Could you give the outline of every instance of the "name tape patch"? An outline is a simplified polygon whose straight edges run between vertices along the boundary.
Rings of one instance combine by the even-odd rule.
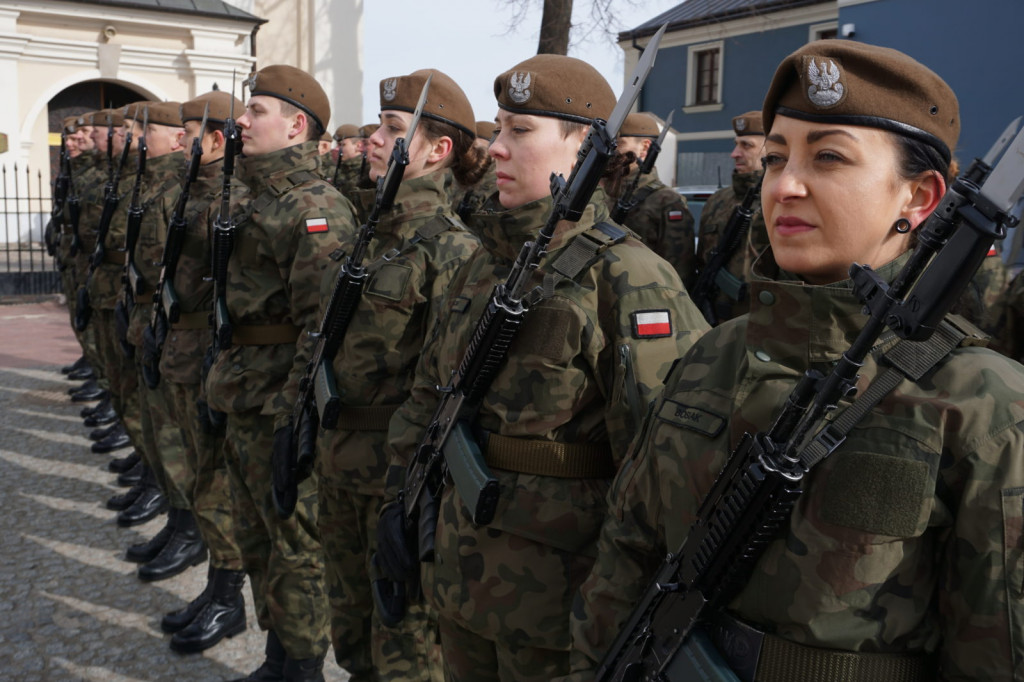
[[[640,339],[672,336],[672,326],[670,313],[668,309],[639,311],[631,313],[634,337]]]
[[[307,233],[320,233],[328,231],[328,223],[326,218],[310,218],[305,221]]]

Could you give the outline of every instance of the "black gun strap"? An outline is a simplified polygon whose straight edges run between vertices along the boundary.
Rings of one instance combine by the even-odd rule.
[[[837,448],[860,421],[906,378],[915,382],[919,380],[968,338],[968,333],[956,326],[948,320],[944,320],[930,337],[922,342],[902,340],[882,355],[888,365],[856,400],[813,438],[811,442],[800,451],[799,460],[809,469],[821,461]]]
[[[589,269],[607,249],[625,240],[628,232],[615,224],[608,222],[601,222],[573,238],[551,265],[552,272],[545,274],[543,285],[543,298],[550,298],[557,283],[563,279],[575,280],[581,274]]]

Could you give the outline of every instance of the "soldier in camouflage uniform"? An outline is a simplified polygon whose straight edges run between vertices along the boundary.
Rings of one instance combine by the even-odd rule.
[[[1024,275],[1019,273],[1010,282],[992,306],[988,308],[984,328],[994,336],[990,347],[1019,362],[1024,362]]]
[[[723,324],[704,336],[674,369],[630,457],[613,486],[614,506],[602,531],[599,557],[574,609],[577,680],[588,680],[668,550],[678,549],[702,499],[743,432],[767,431],[798,379],[811,367],[828,372],[867,322],[847,275],[851,262],[870,264],[889,282],[909,258],[910,234],[938,204],[946,187],[945,170],[959,133],[958,107],[953,93],[933,72],[898,51],[834,39],[809,43],[781,63],[765,101],[766,165],[762,202],[772,247],[755,265],[750,315]],[[955,315],[948,328],[961,342],[919,381],[904,378],[849,431],[846,441],[803,480],[804,491],[778,538],[772,541],[711,635],[727,657],[738,650],[721,645],[736,634],[739,619],[768,634],[763,647],[748,660],[760,680],[1009,680],[1021,676],[1024,605],[1019,597],[1024,523],[1024,436],[1021,413],[1024,367],[976,345],[980,332]],[[859,369],[858,396],[895,357],[884,339]],[[843,89],[823,93],[816,75],[825,69]]]
[[[608,222],[603,190],[598,189],[578,222],[560,222],[532,280],[545,291],[544,299],[532,308],[483,401],[473,430],[502,491],[493,523],[478,528],[468,518],[462,498],[449,482],[439,503],[435,561],[423,567],[423,589],[429,604],[437,609],[447,680],[548,680],[569,670],[569,604],[592,562],[609,483],[650,399],[658,392],[672,362],[707,328],[672,267],[629,233]],[[474,215],[474,230],[484,244],[454,276],[439,319],[421,355],[411,395],[391,420],[389,441],[397,483],[431,419],[444,386],[459,363],[495,284],[505,279],[524,242],[534,238],[551,213],[550,173],[568,176],[593,116],[607,118],[616,102],[609,85],[593,67],[575,58],[539,54],[497,77],[493,88],[499,105],[497,134],[488,151],[494,159],[501,211]],[[389,554],[402,545],[381,533],[379,558]],[[394,528],[398,504],[385,507],[380,527]],[[389,577],[402,578],[402,572],[385,565]]]
[[[189,163],[194,139],[201,137],[202,164],[191,188],[185,216],[185,232],[171,285],[178,296],[180,316],[169,328],[159,359],[160,386],[165,389],[173,421],[181,426],[191,487],[184,490],[188,506],[177,513],[194,517],[199,534],[209,550],[209,572],[207,585],[199,596],[183,608],[167,614],[161,621],[161,629],[174,634],[169,646],[180,653],[196,653],[211,647],[224,638],[246,629],[241,552],[234,536],[230,490],[223,450],[223,438],[202,428],[197,406],[203,358],[211,339],[209,321],[213,297],[210,231],[222,194],[222,164],[225,148],[223,125],[232,112],[243,113],[244,103],[224,91],[214,91],[182,104],[180,114],[185,130],[182,146]],[[238,202],[246,192],[244,186],[234,178],[232,196]],[[208,106],[206,129],[200,129]]]
[[[656,167],[644,176],[637,176],[636,168],[632,164],[616,190],[608,193],[608,208],[612,211],[636,178],[638,184],[627,199],[632,205],[620,223],[638,234],[647,246],[671,263],[686,286],[691,286],[695,272],[694,254],[695,250],[694,220],[682,195],[661,182]],[[628,115],[618,136],[618,151],[621,155],[631,151],[635,155],[637,167],[643,162],[653,141],[661,134],[656,121],[649,113],[634,113]]]
[[[494,121],[476,121],[475,126],[475,137],[474,145],[483,151],[487,160],[487,167],[483,175],[474,183],[467,187],[456,181],[454,188],[454,196],[452,204],[454,212],[465,222],[469,221],[472,215],[484,211],[488,201],[496,202],[496,179],[493,160],[486,154],[491,139],[494,135],[495,125]]]
[[[317,140],[330,116],[330,106],[321,86],[308,74],[291,66],[275,65],[259,70],[247,82],[251,95],[238,122],[245,157],[238,162],[239,177],[251,192],[237,211],[239,219],[227,268],[226,302],[232,326],[230,347],[221,347],[206,382],[209,408],[227,414],[226,456],[233,497],[235,534],[250,581],[260,628],[267,631],[266,660],[248,679],[319,680],[328,644],[328,607],[317,521],[316,477],[301,483],[296,511],[288,520],[280,519],[271,500],[271,460],[274,449],[290,448],[292,410],[314,341],[305,333],[316,330],[320,285],[330,254],[352,239],[354,229],[351,203],[318,176]]]
[[[752,111],[733,118],[732,123],[736,135],[734,148],[731,154],[735,164],[731,185],[720,189],[708,199],[701,213],[696,256],[698,274],[707,266],[712,250],[720,244],[726,226],[736,207],[742,203],[748,191],[761,178],[761,157],[764,140],[764,132],[759,111]],[[752,264],[757,257],[768,245],[766,229],[759,209],[755,211],[746,238],[735,251],[724,267],[731,285],[727,288],[719,287],[713,302],[719,323],[745,313],[749,308],[749,299],[744,284],[749,281]],[[755,200],[755,209],[759,206]]]
[[[347,197],[354,201],[354,192],[359,189],[358,185],[365,164],[362,149],[363,140],[359,127],[353,124],[345,124],[337,128],[333,138],[337,144],[333,153],[337,155],[324,169],[324,178],[334,186]]]
[[[460,87],[437,70],[426,70],[380,81],[381,126],[369,139],[370,178],[384,176],[396,138],[406,138],[410,159],[392,209],[383,215],[368,249],[366,263],[371,275],[333,366],[343,406],[337,430],[325,431],[319,440],[317,463],[320,531],[326,558],[332,622],[332,641],[337,662],[356,680],[442,680],[436,621],[424,606],[414,606],[397,628],[385,627],[375,615],[371,598],[371,558],[376,549],[377,520],[384,500],[388,461],[385,449],[390,415],[408,397],[418,356],[431,323],[440,315],[440,302],[456,269],[480,246],[448,207],[449,190],[456,180],[473,185],[485,168],[486,152],[473,145],[474,111]],[[414,109],[428,75],[433,77],[422,118],[411,142],[407,137]],[[323,308],[330,298],[340,267],[329,267],[321,297]],[[367,209],[376,192],[364,191]]]

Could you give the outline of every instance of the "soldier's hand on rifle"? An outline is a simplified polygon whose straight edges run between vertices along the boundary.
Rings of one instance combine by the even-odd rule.
[[[274,434],[271,465],[272,481],[272,496],[275,507],[280,518],[285,519],[289,518],[294,511],[297,503],[297,489],[299,481],[296,474],[295,461],[296,454],[293,421],[289,419],[288,424],[277,429]]]
[[[375,561],[383,576],[396,583],[406,583],[418,578],[419,563],[405,528],[402,504],[391,503],[384,506],[380,514],[377,531],[377,553]]]

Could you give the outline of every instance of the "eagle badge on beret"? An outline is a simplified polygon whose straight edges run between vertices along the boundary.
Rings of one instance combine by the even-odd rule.
[[[837,104],[842,98],[844,94],[844,87],[840,80],[841,74],[838,66],[830,59],[826,63],[823,59],[820,68],[815,58],[811,57],[808,62],[807,79],[810,84],[807,90],[808,97],[813,104],[821,108],[828,108]]]
[[[391,78],[392,79],[385,80],[382,86],[383,90],[382,96],[385,100],[390,101],[394,100],[397,94],[397,79]]]
[[[742,118],[738,118],[735,122],[735,126],[734,126],[736,130],[741,132],[745,130],[747,126],[746,120]]]
[[[522,104],[529,100],[532,94],[530,89],[531,81],[531,74],[527,72],[513,72],[509,80],[509,96],[512,101],[518,104]]]
[[[244,84],[251,93],[256,89],[258,74],[258,72],[253,72],[250,76],[244,83]]]

